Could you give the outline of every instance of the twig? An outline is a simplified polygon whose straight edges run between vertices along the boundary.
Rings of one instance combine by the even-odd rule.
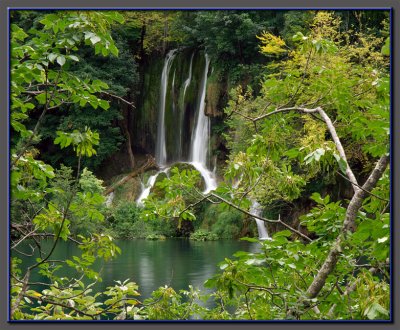
[[[243,209],[238,206],[219,196],[214,193],[210,193],[209,195],[221,200],[223,202],[227,204],[245,214],[251,217],[256,218],[265,222],[274,223],[278,223],[282,225],[291,231],[302,237],[312,243],[312,239],[292,227],[281,220],[279,215],[278,220],[267,219],[257,215],[251,213]]]
[[[109,96],[118,100],[128,105],[133,108],[136,108],[133,103],[134,102],[130,102],[114,94],[109,93],[104,91],[100,92],[100,94],[103,94]]]
[[[340,175],[343,178],[352,184],[357,186],[359,188],[372,196],[373,196],[383,201],[390,203],[390,200],[388,200],[377,195],[371,192],[366,190],[361,186],[353,182],[341,173],[338,171],[335,172]]]
[[[248,296],[247,296],[251,289],[249,288],[248,287],[245,293],[246,306],[250,319],[253,320],[253,318],[251,314],[250,306],[249,305]]]

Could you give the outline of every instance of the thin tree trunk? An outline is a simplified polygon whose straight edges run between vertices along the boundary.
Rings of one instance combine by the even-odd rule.
[[[362,187],[366,190],[359,189],[354,195],[350,202],[346,212],[345,218],[342,229],[342,233],[338,237],[322,266],[307,291],[308,298],[312,298],[316,297],[324,286],[328,276],[335,268],[341,252],[341,245],[345,236],[348,231],[353,232],[356,230],[355,222],[357,214],[362,205],[362,203],[368,195],[366,191],[371,191],[376,184],[388,165],[390,160],[389,155],[383,155],[379,160],[367,180]]]
[[[131,136],[129,132],[128,119],[129,121],[129,112],[125,109],[124,108],[123,115],[122,128],[124,132],[124,134],[126,138],[126,145],[127,151],[129,158],[130,166],[132,171],[135,167],[135,159],[132,151],[132,147]]]

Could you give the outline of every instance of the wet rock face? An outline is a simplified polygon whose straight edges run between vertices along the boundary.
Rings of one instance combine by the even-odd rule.
[[[207,86],[206,103],[205,112],[207,116],[212,117],[221,117],[223,114],[222,108],[223,110],[223,83],[217,80],[218,78],[216,74],[212,74],[209,79]]]
[[[165,135],[168,162],[188,159],[190,150],[190,142],[195,122],[195,116],[200,96],[199,92],[205,65],[204,51],[190,49],[178,50],[170,66],[166,84],[165,111]],[[133,141],[134,153],[154,153],[156,148],[159,110],[160,106],[161,76],[166,59],[161,57],[157,54],[150,58],[147,65],[142,71],[142,85],[135,101],[136,106],[130,125]],[[206,98],[205,114],[210,117],[222,116],[221,98],[223,94],[223,83],[219,81],[219,75],[212,70],[212,61],[208,76]]]

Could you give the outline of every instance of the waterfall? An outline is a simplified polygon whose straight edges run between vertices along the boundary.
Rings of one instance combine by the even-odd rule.
[[[110,192],[112,193],[109,193],[106,197],[105,205],[108,207],[110,207],[112,204],[112,202],[114,198],[114,192]]]
[[[264,221],[261,220],[254,217],[255,220],[257,225],[259,237],[260,240],[269,240],[271,239],[268,234]],[[257,201],[253,201],[251,206],[250,209],[250,213],[251,213],[257,216],[261,216],[262,212],[262,210],[261,206]]]
[[[217,188],[217,184],[214,173],[207,169],[207,162],[208,148],[210,132],[210,120],[205,114],[205,100],[207,80],[207,75],[210,61],[207,53],[205,55],[205,63],[204,74],[202,80],[199,103],[197,109],[197,119],[195,128],[192,135],[192,142],[190,156],[190,162],[201,174],[205,181],[206,187],[204,193],[206,194]]]
[[[194,51],[191,56],[189,67],[188,78],[184,81],[183,86],[183,91],[179,106],[179,117],[178,115],[179,120],[178,124],[179,128],[178,150],[178,156],[181,160],[183,157],[183,135],[184,117],[186,109],[185,106],[185,98],[187,89],[189,86],[192,79],[192,72],[194,53],[195,55]]]
[[[147,185],[144,185],[141,193],[136,202],[139,205],[143,205],[143,200],[147,198],[149,196],[151,188],[153,187],[158,176],[160,172],[158,172],[154,175],[150,176],[146,184]]]
[[[207,76],[209,65],[209,58],[207,54],[205,54],[206,63],[205,64],[204,75],[202,79],[202,84],[200,94],[200,98],[199,103],[197,109],[197,117],[196,126],[193,132],[190,159],[193,162],[197,162],[205,165],[207,160],[207,155],[209,135],[209,127],[210,129],[209,118],[204,114],[205,106],[205,98],[206,90]]]
[[[164,169],[159,171],[155,174],[149,177],[149,178],[146,184],[142,186],[142,191],[139,197],[137,198],[136,203],[137,205],[142,206],[143,206],[143,200],[145,200],[149,195],[151,190],[154,186],[157,178],[161,173],[167,173],[169,169],[168,167]]]
[[[191,58],[189,68],[189,72],[188,77],[184,83],[183,93],[182,102],[182,106],[184,103],[185,99],[186,91],[191,81],[192,77],[192,65],[193,63],[194,51],[191,56]]]
[[[168,159],[177,160],[181,162],[187,162],[199,171],[205,182],[205,194],[217,188],[217,182],[214,173],[209,170],[207,166],[207,161],[210,132],[210,120],[205,114],[205,101],[207,81],[207,76],[209,68],[210,60],[207,54],[205,54],[205,65],[203,75],[201,78],[197,105],[195,109],[195,126],[191,134],[190,153],[189,157],[183,154],[182,148],[183,142],[183,129],[184,123],[183,118],[185,110],[185,98],[186,92],[192,80],[193,70],[193,60],[195,53],[192,53],[189,66],[189,71],[186,79],[181,86],[178,105],[178,108],[174,102],[172,105],[172,115],[177,117],[173,127],[167,127],[165,117],[169,104],[166,104],[168,93],[169,79],[172,79],[171,88],[173,93],[175,89],[175,77],[178,81],[178,72],[176,67],[170,78],[171,69],[177,50],[170,50],[166,56],[161,76],[161,80],[158,121],[157,126],[157,137],[155,155],[156,161],[158,165],[162,170],[155,174],[150,176],[146,184],[142,186],[142,192],[136,201],[138,205],[143,205],[143,200],[147,198],[159,174],[168,171],[167,163]],[[175,150],[167,150],[166,141],[166,137],[167,129],[170,134],[170,130],[174,130],[172,136],[179,136],[175,140]],[[178,110],[179,114],[174,113]]]
[[[168,78],[170,69],[174,58],[176,54],[176,49],[169,51],[166,57],[163,68],[161,78],[161,87],[160,94],[159,111],[157,133],[157,139],[155,155],[156,161],[160,167],[165,167],[167,160],[165,128],[165,117],[166,99],[168,83]]]

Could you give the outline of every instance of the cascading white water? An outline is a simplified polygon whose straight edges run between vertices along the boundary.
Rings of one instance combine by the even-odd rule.
[[[210,130],[210,120],[205,114],[205,100],[207,80],[207,75],[210,61],[208,55],[205,53],[205,65],[201,88],[200,97],[197,112],[197,119],[195,128],[192,135],[192,142],[190,154],[190,162],[201,174],[205,181],[206,187],[203,193],[207,194],[212,190],[217,189],[217,182],[214,173],[207,169],[207,160]]]
[[[197,162],[202,164],[206,164],[207,159],[207,155],[209,135],[209,118],[204,114],[205,106],[205,98],[206,90],[207,76],[209,65],[210,60],[207,54],[205,54],[205,66],[201,89],[199,102],[197,110],[197,115],[196,126],[193,132],[190,159],[193,162]]]
[[[204,73],[202,78],[198,104],[196,111],[197,116],[196,125],[192,133],[189,162],[193,166],[199,171],[205,182],[205,194],[217,188],[217,182],[214,173],[207,168],[207,158],[210,130],[210,120],[205,114],[205,101],[207,78],[210,60],[207,54],[205,54],[205,64]],[[169,73],[177,50],[172,50],[167,54],[162,72],[161,79],[159,110],[156,149],[155,156],[158,166],[163,169],[154,175],[150,176],[147,183],[143,186],[142,191],[136,202],[139,205],[143,205],[143,200],[147,198],[159,174],[168,171],[167,164],[166,136],[165,119],[166,103]],[[191,57],[188,76],[183,85],[183,94],[180,107],[180,115],[184,112],[185,97],[186,91],[189,86],[192,79],[192,69],[194,52]],[[182,120],[179,118],[179,128],[180,144],[182,144]],[[175,79],[175,71],[172,79],[172,84],[174,87]],[[182,153],[180,148],[178,153],[181,158]],[[182,147],[179,144],[178,148]]]
[[[106,197],[105,205],[108,207],[110,207],[112,204],[112,202],[114,198],[114,192],[110,192],[112,193],[109,193]]]
[[[158,119],[157,138],[155,156],[157,164],[161,167],[165,167],[167,159],[165,128],[165,117],[166,99],[168,83],[168,78],[171,66],[177,50],[173,49],[167,54],[162,72],[161,79],[160,101],[159,106],[159,115]]]
[[[184,81],[183,86],[183,91],[179,106],[179,117],[178,115],[179,121],[178,125],[179,129],[178,150],[178,152],[179,158],[182,159],[183,155],[183,134],[185,110],[185,98],[187,89],[189,86],[191,82],[192,78],[192,68],[194,55],[194,51],[191,56],[189,67],[188,78]]]
[[[182,104],[184,104],[185,99],[186,91],[191,81],[192,77],[192,68],[194,53],[192,53],[189,67],[189,71],[188,78],[185,80],[183,90]]]
[[[143,200],[147,198],[149,196],[151,188],[153,187],[157,178],[157,176],[162,172],[158,172],[154,175],[150,176],[145,186],[144,186],[140,195],[136,201],[137,204],[139,205],[143,205]]]
[[[170,168],[166,168],[149,177],[148,181],[147,181],[146,185],[143,185],[142,191],[139,197],[137,198],[136,203],[137,205],[142,206],[143,206],[143,200],[145,200],[149,195],[151,190],[154,186],[157,178],[161,173],[167,173],[169,169]]]
[[[268,234],[264,221],[261,220],[254,217],[255,220],[257,225],[259,235],[259,239],[262,240],[267,240],[271,239]],[[262,210],[261,206],[257,201],[253,201],[251,206],[250,209],[250,213],[257,216],[261,216],[262,212]]]

